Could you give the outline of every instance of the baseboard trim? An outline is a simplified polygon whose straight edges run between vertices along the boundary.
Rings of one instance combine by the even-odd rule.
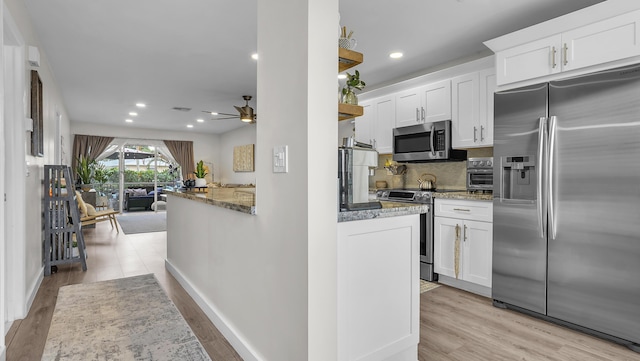
[[[439,274],[438,282],[446,285],[460,289],[486,297],[490,298],[492,293],[490,288],[465,281],[446,276]]]
[[[0,361],[6,361],[6,348],[5,346],[1,346],[0,349]]]
[[[43,280],[44,276],[44,267],[42,267],[35,281],[31,286],[28,293],[27,294],[28,296],[26,300],[25,311],[25,315],[21,318],[26,318],[27,315],[30,310],[39,289]]]
[[[14,322],[15,321],[8,321],[10,322],[5,322],[4,329],[4,337],[6,337],[12,326]]]
[[[169,271],[207,316],[211,321],[225,337],[240,356],[246,361],[263,361],[263,359],[233,327],[222,315],[216,307],[205,299],[197,289],[182,274],[169,260],[165,260],[165,268]]]

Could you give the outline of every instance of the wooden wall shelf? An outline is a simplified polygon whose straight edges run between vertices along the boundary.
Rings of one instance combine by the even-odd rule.
[[[363,107],[361,106],[343,103],[339,103],[338,110],[338,120],[340,121],[344,120],[349,119],[363,115]]]
[[[338,48],[339,52],[338,67],[339,72],[342,72],[359,64],[363,62],[363,54],[358,52],[342,48]]]

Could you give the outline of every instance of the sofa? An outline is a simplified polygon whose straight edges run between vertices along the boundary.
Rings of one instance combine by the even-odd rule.
[[[154,193],[152,185],[151,187],[130,188],[125,190],[124,204],[123,205],[125,211],[140,210],[151,210],[151,207],[154,201]],[[162,188],[158,186],[158,195],[162,193]]]

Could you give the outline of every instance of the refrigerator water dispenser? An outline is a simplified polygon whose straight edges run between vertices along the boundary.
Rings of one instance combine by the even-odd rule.
[[[515,200],[536,200],[536,157],[532,155],[526,155],[524,156],[507,156],[501,157],[502,193],[502,199]]]

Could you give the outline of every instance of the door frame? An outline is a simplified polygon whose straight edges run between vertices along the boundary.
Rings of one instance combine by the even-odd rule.
[[[4,63],[2,107],[3,125],[4,171],[1,178],[4,198],[2,219],[3,223],[2,235],[5,239],[3,253],[4,266],[2,270],[3,292],[2,327],[4,332],[7,332],[11,322],[26,316],[25,254],[26,250],[26,228],[25,224],[26,212],[25,199],[26,193],[24,177],[26,170],[26,154],[25,147],[26,141],[24,124],[26,119],[26,74],[25,41],[9,11],[3,1],[2,8],[2,30],[2,59]],[[10,189],[11,193],[4,193]],[[9,208],[12,212],[5,212]],[[9,239],[13,242],[5,242]]]

